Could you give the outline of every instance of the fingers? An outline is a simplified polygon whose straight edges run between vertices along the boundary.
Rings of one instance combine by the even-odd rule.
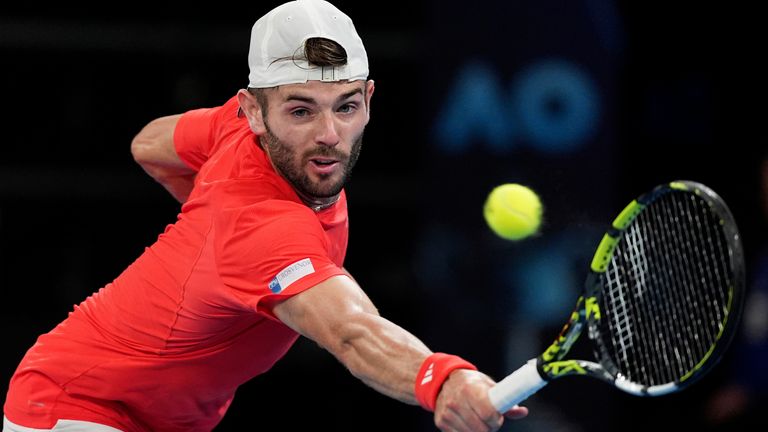
[[[476,415],[472,416],[463,415],[457,410],[451,409],[445,412],[441,418],[436,420],[436,425],[442,432],[491,432],[498,431],[504,423],[504,419],[517,420],[521,419],[527,416],[529,412],[527,407],[517,406],[508,411],[502,416],[495,412],[484,416],[477,414],[472,408]]]
[[[512,420],[516,420],[524,418],[528,415],[528,408],[520,406],[515,406],[504,414],[504,418],[505,417]]]
[[[444,384],[437,401],[437,408],[435,412],[435,424],[442,432],[496,432],[502,425],[505,418],[514,419],[525,417],[528,413],[527,408],[517,407],[510,410],[503,416],[498,413],[488,397],[488,389],[493,385],[493,381],[483,374],[473,371],[458,371],[450,376]]]
[[[435,425],[443,432],[488,432],[497,430],[499,427],[491,428],[479,418],[475,416],[471,417],[453,410],[445,411],[439,418],[436,417]]]
[[[438,429],[444,432],[494,432],[498,430],[503,423],[503,417],[499,416],[498,418],[498,422],[491,426],[479,419],[470,419],[466,417],[455,415],[446,415],[435,423]]]

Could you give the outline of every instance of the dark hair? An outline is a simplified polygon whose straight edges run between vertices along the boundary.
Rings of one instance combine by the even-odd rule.
[[[344,48],[334,41],[323,38],[310,38],[305,42],[304,49],[304,57],[294,57],[299,59],[306,60],[311,65],[324,67],[325,66],[341,66],[347,64],[347,54]]]
[[[280,61],[289,61],[306,60],[310,65],[318,67],[331,67],[342,66],[347,63],[347,54],[345,49],[338,43],[329,39],[316,37],[307,39],[303,48],[303,53],[297,52],[294,56],[276,59],[273,63]],[[267,113],[267,99],[263,88],[250,88],[249,90],[256,98],[262,109],[265,117]]]

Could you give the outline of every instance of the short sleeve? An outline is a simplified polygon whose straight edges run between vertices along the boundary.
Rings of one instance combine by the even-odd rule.
[[[295,202],[276,200],[270,200],[249,206],[222,211],[215,225],[215,245],[216,261],[220,276],[225,285],[251,309],[265,313],[273,318],[271,307],[276,301],[299,293],[316,285],[332,276],[345,274],[344,270],[332,261],[329,240],[315,214],[307,207]]]
[[[203,108],[188,111],[181,116],[174,131],[174,146],[177,154],[181,160],[191,168],[198,171],[202,166],[226,141],[226,137],[228,133],[242,127],[247,124],[246,120],[237,117],[237,112],[239,105],[236,97],[233,97],[222,106],[211,108]]]

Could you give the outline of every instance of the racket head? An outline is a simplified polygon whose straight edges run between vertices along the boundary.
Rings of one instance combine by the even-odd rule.
[[[720,196],[703,184],[690,181],[677,181],[658,186],[629,204],[614,221],[596,251],[585,287],[585,302],[593,304],[591,313],[585,315],[589,338],[595,343],[595,352],[603,379],[612,379],[617,387],[631,394],[656,396],[682,390],[704,376],[720,359],[730,343],[738,327],[744,300],[745,271],[741,238],[732,214]]]

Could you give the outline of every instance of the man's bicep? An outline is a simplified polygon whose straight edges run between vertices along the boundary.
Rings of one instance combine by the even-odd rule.
[[[377,310],[360,287],[351,277],[344,275],[338,275],[327,279],[313,287],[280,302],[274,306],[273,312],[277,318],[297,332],[313,340],[328,349],[341,342],[339,336],[338,329],[358,314],[369,314],[378,315]]]

